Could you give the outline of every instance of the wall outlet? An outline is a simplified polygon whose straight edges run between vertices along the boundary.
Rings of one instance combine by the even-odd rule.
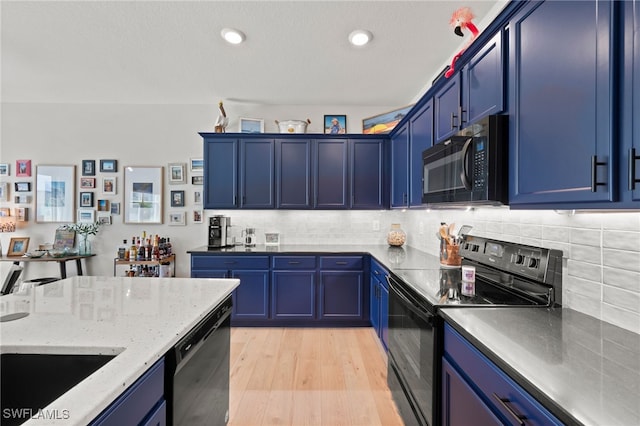
[[[418,231],[420,235],[423,235],[424,233],[424,224],[425,223],[421,222],[420,221]]]
[[[378,220],[374,220],[372,226],[372,230],[375,231],[379,231],[380,229],[380,221]]]

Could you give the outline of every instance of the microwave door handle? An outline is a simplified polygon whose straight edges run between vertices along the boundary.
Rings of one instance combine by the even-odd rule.
[[[470,181],[467,167],[468,163],[467,159],[471,145],[473,141],[473,138],[469,138],[465,143],[462,150],[462,154],[461,158],[462,164],[462,169],[460,174],[461,180],[463,184],[465,189],[471,191],[472,187]]]

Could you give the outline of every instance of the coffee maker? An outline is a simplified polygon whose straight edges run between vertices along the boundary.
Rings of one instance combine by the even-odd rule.
[[[209,249],[225,247],[227,246],[227,237],[228,229],[231,225],[230,217],[220,215],[216,215],[209,218],[209,223],[208,246]]]

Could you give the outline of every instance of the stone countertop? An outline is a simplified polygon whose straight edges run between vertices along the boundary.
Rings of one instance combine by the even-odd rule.
[[[579,423],[587,425],[640,425],[640,335],[567,308],[492,308],[460,309],[444,307],[440,310],[441,316],[467,339],[565,423]]]
[[[208,313],[227,297],[240,282],[236,279],[142,278],[78,276],[0,297],[0,315],[27,311],[29,316],[13,321],[0,323],[1,353],[108,354],[117,356],[48,406],[47,410],[67,411],[70,418],[54,420],[33,419],[24,424],[31,425],[85,425],[96,417],[172,347]]]

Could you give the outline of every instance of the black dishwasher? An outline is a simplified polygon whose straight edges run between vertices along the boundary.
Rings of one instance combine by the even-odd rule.
[[[168,402],[167,415],[167,425],[187,425],[191,426],[202,425],[214,426],[227,424],[229,417],[230,332],[230,316],[232,304],[231,296],[229,296],[183,338],[166,356],[167,364],[165,386],[165,394]]]

